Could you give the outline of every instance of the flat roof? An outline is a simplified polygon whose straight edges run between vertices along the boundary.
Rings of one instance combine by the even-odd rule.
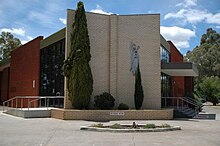
[[[66,33],[66,28],[64,28],[56,32],[44,39],[40,42],[40,49],[44,48],[52,44],[65,38],[66,36],[65,37]]]
[[[174,63],[167,63],[163,62],[162,64],[161,62],[161,72],[162,72],[168,75],[173,76],[198,76],[198,71],[196,66],[192,63],[187,62],[181,63],[172,62]]]

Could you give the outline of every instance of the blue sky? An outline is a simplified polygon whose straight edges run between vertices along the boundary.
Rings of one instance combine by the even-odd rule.
[[[172,40],[179,50],[184,54],[189,50],[191,50],[197,45],[199,45],[201,35],[205,32],[207,28],[211,27],[218,32],[220,31],[220,0],[82,0],[84,3],[86,11],[89,11],[98,13],[109,14],[113,13],[121,15],[126,14],[137,14],[160,13],[161,33],[167,40]],[[77,0],[0,0],[0,31],[8,31],[12,33],[24,43],[40,35],[46,37],[55,32],[65,27],[66,9],[76,9]]]

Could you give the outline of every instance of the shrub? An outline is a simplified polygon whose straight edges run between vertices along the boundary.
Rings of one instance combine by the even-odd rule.
[[[155,128],[157,126],[154,124],[147,124],[146,123],[145,128]]]
[[[99,124],[95,124],[91,125],[91,127],[104,128],[104,125],[101,123],[97,123]]]
[[[125,128],[121,125],[117,123],[114,124],[110,126],[109,127],[113,129],[123,129]]]
[[[128,110],[129,108],[130,107],[126,104],[122,103],[120,103],[118,107],[118,110]]]
[[[92,94],[93,90],[93,79],[91,70],[90,65],[89,63],[91,59],[90,48],[90,44],[88,32],[86,16],[84,7],[83,2],[78,2],[76,11],[75,12],[74,21],[72,26],[73,30],[71,34],[71,47],[69,51],[69,54],[67,58],[64,62],[64,74],[67,78],[67,84],[68,94],[69,98],[72,103],[73,107],[77,109],[88,109],[90,101],[90,98]]]
[[[159,127],[164,128],[169,128],[172,127],[168,124],[163,124]]]
[[[144,98],[144,94],[141,80],[141,75],[139,65],[138,66],[137,73],[135,75],[135,91],[134,96],[135,106],[136,110],[139,110],[141,107],[143,103]]]
[[[110,94],[105,92],[101,94],[94,97],[95,100],[93,101],[95,102],[94,106],[100,109],[108,110],[114,107],[115,103],[114,104],[115,100],[114,97]]]

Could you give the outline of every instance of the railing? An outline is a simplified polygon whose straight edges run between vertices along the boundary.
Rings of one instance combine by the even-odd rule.
[[[26,107],[29,111],[30,108],[35,108],[46,107],[47,111],[49,106],[50,108],[51,107],[55,106],[55,101],[57,98],[58,102],[58,106],[59,106],[61,102],[59,101],[62,100],[63,102],[64,96],[17,96],[15,97],[3,102],[3,113],[5,110],[5,106],[7,111],[10,108],[14,108],[18,109],[18,108],[22,110],[22,109]],[[50,106],[50,104],[49,104],[51,99],[53,99],[53,106]],[[27,100],[27,104],[25,107],[24,104],[24,100]],[[42,107],[42,103],[44,99],[44,104]]]
[[[162,107],[170,107],[175,108],[179,109],[177,108],[189,107],[190,105],[194,107],[195,111],[198,112],[200,107],[201,107],[200,104],[197,103],[197,101],[189,97],[162,97],[162,103],[165,105]]]

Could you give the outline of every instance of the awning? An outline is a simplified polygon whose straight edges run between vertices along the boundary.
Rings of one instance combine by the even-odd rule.
[[[161,63],[161,72],[162,72],[170,76],[198,76],[198,71],[196,66],[192,63],[187,62],[181,63],[173,63],[175,62],[169,63],[163,63],[165,62]]]

